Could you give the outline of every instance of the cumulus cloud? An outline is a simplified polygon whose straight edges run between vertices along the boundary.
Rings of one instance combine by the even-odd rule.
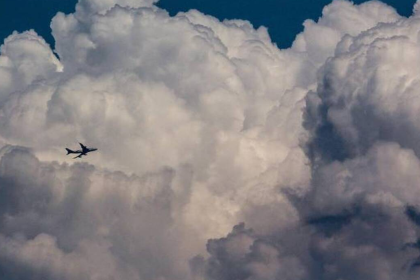
[[[328,57],[332,56],[337,45],[345,35],[357,36],[362,32],[374,27],[380,23],[386,23],[395,22],[401,18],[393,8],[377,1],[370,1],[359,5],[355,5],[351,2],[338,0],[340,1],[334,1],[323,9],[322,16],[317,23],[309,19],[304,22],[304,31],[296,37],[292,47],[294,49],[308,54],[311,61],[318,67],[325,62]]]
[[[305,268],[297,257],[288,254],[279,245],[266,238],[259,236],[250,229],[246,229],[243,223],[234,227],[232,231],[227,237],[216,240],[209,240],[206,247],[211,257],[205,262],[201,257],[197,257],[191,260],[190,264],[196,277],[206,276],[204,278],[217,279],[278,279],[280,275],[282,279],[306,279],[308,275]]]
[[[1,48],[0,72],[2,77],[1,79],[0,98],[2,102],[7,98],[13,98],[8,96],[11,92],[22,91],[42,80],[52,79],[62,67],[60,62],[53,54],[50,48],[45,41],[41,38],[33,31],[29,31],[22,34],[15,33],[7,38]]]
[[[394,9],[379,2],[356,5],[346,1],[335,1],[326,7],[318,22],[308,21],[290,49],[280,51],[272,42],[265,27],[256,29],[245,20],[219,20],[194,10],[171,17],[148,1],[112,1],[80,0],[73,15],[57,14],[51,24],[56,44],[56,56],[47,44],[33,31],[11,34],[1,47],[0,74],[0,273],[11,279],[218,279],[418,279],[420,206],[418,192],[420,161],[417,93],[419,58],[417,36],[420,27],[417,15],[407,18],[399,16]],[[100,150],[82,162],[75,163],[65,156],[64,147],[72,148],[79,140]]]

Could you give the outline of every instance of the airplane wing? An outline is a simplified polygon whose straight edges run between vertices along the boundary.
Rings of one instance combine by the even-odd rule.
[[[88,151],[88,148],[81,143],[79,143],[82,149],[82,152],[85,153]]]
[[[73,158],[73,159],[80,158],[84,155],[81,153],[79,155]]]

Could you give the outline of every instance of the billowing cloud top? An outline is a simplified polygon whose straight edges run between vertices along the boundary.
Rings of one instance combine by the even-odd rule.
[[[56,55],[34,31],[10,34],[0,49],[0,274],[9,279],[228,280],[305,279],[415,279],[419,278],[420,175],[419,116],[420,100],[416,90],[420,80],[420,60],[418,3],[411,18],[400,17],[394,9],[378,1],[357,5],[344,1],[336,1],[325,7],[321,18],[316,22],[308,20],[290,49],[280,50],[272,42],[265,27],[256,29],[246,20],[221,21],[194,10],[171,17],[149,1],[119,0],[80,0],[73,15],[57,14],[51,24],[56,44]],[[78,141],[100,149],[84,161],[75,163],[65,156],[64,147],[75,148]]]

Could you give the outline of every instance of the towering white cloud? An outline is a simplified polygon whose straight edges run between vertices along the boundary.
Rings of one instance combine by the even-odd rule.
[[[378,1],[374,1],[366,2],[360,5],[355,5],[351,2],[338,0],[334,1],[323,9],[322,16],[317,23],[309,19],[304,22],[304,31],[296,37],[292,47],[294,49],[308,54],[311,61],[318,67],[325,62],[328,57],[332,56],[337,45],[341,40],[344,35],[358,36],[361,32],[374,27],[380,23],[395,22],[401,18],[394,9]]]
[[[250,22],[239,20],[221,21],[194,10],[171,17],[148,1],[106,1],[84,0],[79,2],[74,15],[57,14],[51,24],[56,43],[57,59],[46,42],[33,31],[11,35],[1,48],[0,65],[0,157],[0,273],[11,279],[254,279],[413,279],[417,277],[419,206],[417,191],[419,160],[417,109],[418,18],[402,18],[390,7],[378,2],[355,5],[345,1],[335,1],[325,8],[319,22],[306,21],[304,30],[289,50],[279,50],[271,41],[265,28],[254,29]],[[63,148],[75,146],[79,140],[100,150],[87,158],[88,163],[75,163],[66,158]]]

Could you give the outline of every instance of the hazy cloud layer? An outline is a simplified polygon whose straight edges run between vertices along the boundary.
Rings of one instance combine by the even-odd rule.
[[[51,24],[56,43],[57,58],[45,41],[33,31],[11,35],[0,48],[0,273],[10,279],[78,279],[207,280],[320,279],[415,279],[419,278],[420,174],[419,117],[420,100],[416,91],[419,82],[420,56],[418,38],[420,21],[416,14],[409,18],[401,17],[390,7],[376,1],[358,5],[343,1],[335,1],[325,8],[318,22],[306,21],[291,49],[280,50],[272,43],[265,28],[254,29],[249,22],[241,20],[220,21],[194,10],[171,17],[148,1],[112,1],[80,0],[74,15],[57,14]],[[78,164],[65,156],[64,147],[75,148],[78,141],[100,149]]]

